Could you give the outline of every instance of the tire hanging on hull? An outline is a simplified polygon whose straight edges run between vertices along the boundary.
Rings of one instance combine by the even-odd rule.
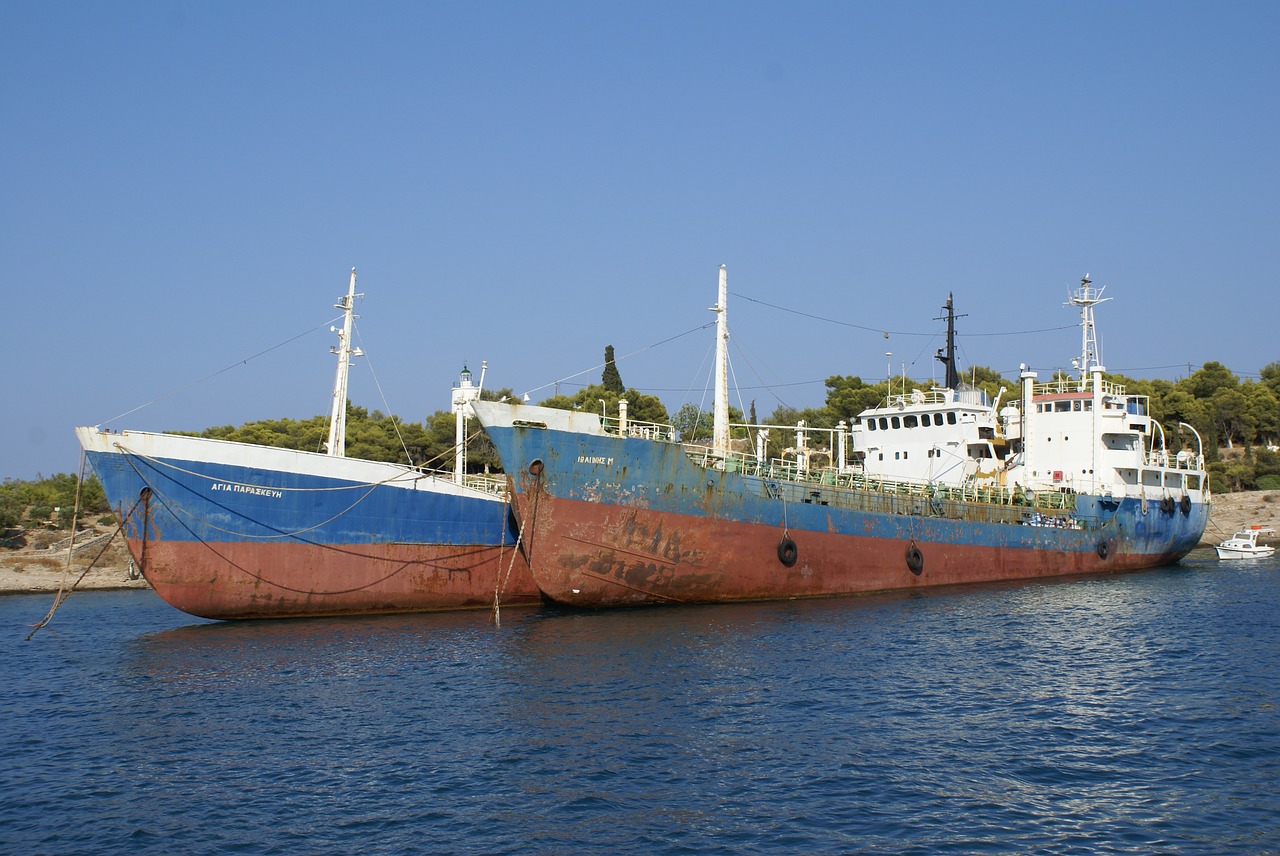
[[[913,537],[909,543],[905,555],[907,567],[913,574],[918,575],[922,573],[924,558]]]

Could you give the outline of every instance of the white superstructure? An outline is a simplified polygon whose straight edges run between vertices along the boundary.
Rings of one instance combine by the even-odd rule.
[[[1104,300],[1086,275],[1070,303],[1081,307],[1082,346],[1077,379],[1061,375],[1041,384],[1037,373],[1022,367],[1019,399],[1001,408],[999,398],[989,403],[983,391],[971,388],[918,390],[890,396],[883,405],[861,412],[851,427],[852,467],[871,479],[945,487],[979,487],[1006,493],[1055,491],[1159,502],[1166,511],[1208,498],[1201,439],[1191,426],[1179,422],[1180,431],[1171,437],[1151,415],[1147,396],[1128,393],[1123,385],[1106,380],[1098,355],[1093,308]]]

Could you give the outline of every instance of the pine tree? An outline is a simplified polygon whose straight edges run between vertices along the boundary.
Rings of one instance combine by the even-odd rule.
[[[602,377],[602,384],[605,390],[621,396],[625,392],[625,388],[614,360],[614,349],[611,344],[605,347],[605,365]]]

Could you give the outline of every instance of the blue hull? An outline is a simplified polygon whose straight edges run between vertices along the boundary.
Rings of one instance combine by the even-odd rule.
[[[1026,507],[935,499],[924,495],[887,494],[831,484],[785,481],[704,467],[674,443],[558,429],[520,420],[537,418],[534,407],[481,418],[510,475],[533,577],[545,595],[563,603],[589,607],[640,604],[829,596],[966,583],[1138,570],[1176,562],[1198,544],[1208,519],[1209,505],[1197,502],[1163,509],[1160,502],[1066,494],[1067,509],[1048,515]]]
[[[539,595],[515,546],[516,535],[505,500],[401,467],[235,444],[127,433],[123,435],[82,435],[91,465],[124,528],[133,558],[158,594],[179,609],[209,618],[279,617],[475,608],[504,603],[536,603]],[[151,449],[152,455],[123,449],[130,442]],[[153,454],[159,447],[188,453],[172,457]]]

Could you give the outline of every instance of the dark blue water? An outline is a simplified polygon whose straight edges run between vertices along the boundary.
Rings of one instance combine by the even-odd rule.
[[[1136,575],[858,599],[596,613],[506,610],[498,629],[482,614],[213,624],[186,617],[147,592],[77,593],[31,641],[22,640],[52,596],[0,597],[0,851],[8,853],[893,853],[1280,853],[1280,564],[1219,562],[1199,551],[1180,566]]]

